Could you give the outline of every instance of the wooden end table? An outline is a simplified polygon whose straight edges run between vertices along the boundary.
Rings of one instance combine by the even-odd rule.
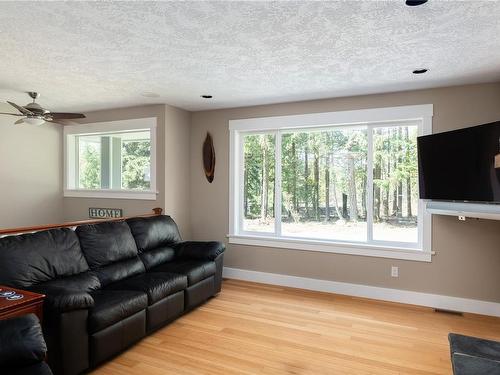
[[[7,319],[31,313],[34,313],[42,323],[43,313],[43,302],[45,295],[27,291],[21,290],[6,286],[0,285],[0,320]]]

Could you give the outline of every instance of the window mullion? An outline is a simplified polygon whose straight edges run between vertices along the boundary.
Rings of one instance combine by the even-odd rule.
[[[281,140],[281,131],[278,130],[275,134],[275,188],[274,211],[275,221],[275,235],[279,238],[281,235],[281,220],[282,204],[281,200],[282,196],[281,189]]]
[[[75,189],[79,189],[80,187],[79,183],[80,179],[80,167],[79,163],[80,153],[80,138],[79,136],[75,136],[75,142],[74,165],[69,168],[75,168],[74,181],[74,187]],[[69,185],[68,188],[70,187]]]
[[[373,127],[369,125],[367,127],[367,198],[367,242],[369,243],[373,241],[373,200],[374,195],[373,174],[373,154],[374,150],[373,143]]]

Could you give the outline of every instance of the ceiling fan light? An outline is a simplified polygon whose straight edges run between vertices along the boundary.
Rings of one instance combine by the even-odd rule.
[[[45,120],[41,118],[35,117],[27,117],[22,121],[25,123],[34,126],[39,126],[44,124],[45,122]]]

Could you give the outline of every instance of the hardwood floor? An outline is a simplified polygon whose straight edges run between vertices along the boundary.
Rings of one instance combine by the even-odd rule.
[[[175,374],[374,374],[451,374],[447,333],[453,332],[500,340],[500,319],[470,314],[459,316],[434,312],[432,309],[344,296],[231,280],[226,280],[220,295],[199,308],[145,339],[121,355],[94,371],[94,375],[138,374],[142,375]]]

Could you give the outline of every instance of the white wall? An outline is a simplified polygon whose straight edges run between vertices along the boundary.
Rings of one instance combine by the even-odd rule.
[[[63,218],[62,175],[62,126],[55,124],[45,124],[41,126],[13,125],[16,118],[0,114],[0,228],[4,229],[14,227],[61,222]]]
[[[164,187],[164,191],[165,203],[163,207],[165,213],[171,216],[176,222],[183,238],[189,239],[191,234],[190,221],[190,137],[191,113],[165,104],[165,141],[164,146],[165,150],[164,167],[165,176]]]

